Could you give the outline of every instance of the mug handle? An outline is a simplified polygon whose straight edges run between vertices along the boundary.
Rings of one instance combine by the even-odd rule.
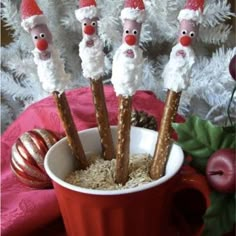
[[[181,169],[179,177],[179,179],[173,190],[172,189],[173,193],[172,195],[174,199],[175,194],[184,190],[194,190],[200,193],[205,201],[205,205],[207,209],[208,208],[210,204],[210,190],[206,180],[205,176],[196,172],[196,170],[188,165],[184,165]],[[200,236],[203,230],[204,225],[203,225],[199,227],[190,235],[192,236]],[[183,215],[179,214],[177,216],[179,221],[182,226],[187,226],[187,222],[184,219]],[[178,235],[188,235],[190,234],[183,233]],[[196,204],[196,202],[194,203],[193,201],[192,205]],[[187,228],[191,228],[189,226],[189,224]]]

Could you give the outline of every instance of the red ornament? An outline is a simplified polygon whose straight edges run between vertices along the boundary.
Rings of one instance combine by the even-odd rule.
[[[41,129],[34,129],[34,130],[26,132],[18,138],[12,148],[11,167],[12,171],[18,178],[22,183],[30,187],[37,188],[44,188],[51,187],[51,180],[47,175],[44,168],[44,159],[46,154],[50,147],[58,141],[58,139],[55,134],[47,130]]]
[[[208,180],[208,182],[211,187],[219,192],[226,193],[233,193],[235,190],[236,168],[236,156],[235,149],[222,149],[217,151],[209,158],[206,169],[206,176]]]
[[[236,81],[236,55],[234,55],[234,56],[231,60],[229,66],[229,71],[233,79]]]

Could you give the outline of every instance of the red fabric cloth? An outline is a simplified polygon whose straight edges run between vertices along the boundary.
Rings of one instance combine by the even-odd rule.
[[[62,127],[53,98],[51,96],[31,105],[21,114],[15,122],[13,122],[3,134],[1,140],[1,193],[1,198],[2,202],[1,207],[1,224],[2,236],[41,235],[53,235],[60,236],[65,235],[55,194],[53,189],[42,190],[32,189],[21,184],[13,174],[10,168],[11,148],[19,136],[25,132],[37,128],[41,128],[50,130],[64,136],[63,125]],[[73,90],[67,92],[67,97],[77,129],[81,130],[97,126],[96,125],[95,111],[92,99],[90,88],[82,88]],[[151,92],[147,91],[138,91],[133,98],[133,109],[142,110],[156,117],[159,126],[164,106],[162,102],[156,99],[155,95]],[[111,86],[105,86],[104,88],[109,116],[110,125],[117,125],[118,100]],[[179,116],[177,116],[176,122],[181,122],[184,120]]]

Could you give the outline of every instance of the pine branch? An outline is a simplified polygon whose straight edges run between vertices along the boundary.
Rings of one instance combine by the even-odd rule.
[[[143,73],[143,77],[142,84],[140,88],[141,89],[153,91],[159,98],[163,100],[164,98],[164,94],[162,89],[163,85],[163,81],[162,81],[160,76],[158,76],[158,71],[156,70],[158,62],[155,61],[157,60],[150,60],[146,59],[144,63]]]
[[[152,34],[153,43],[157,43],[155,42],[161,43],[165,41],[174,42],[172,41],[176,38],[177,30],[177,17],[179,9],[177,8],[179,8],[178,4],[174,1],[173,2],[169,0],[167,1],[158,1],[152,0],[148,2],[147,1],[145,7],[146,5],[147,18],[146,23],[152,26],[151,32]]]
[[[98,28],[99,36],[104,43],[105,46],[109,48],[119,46],[121,42],[121,38],[122,36],[120,24],[119,19],[113,16],[109,16],[101,18],[100,19],[98,23]]]
[[[217,25],[222,23],[231,18],[236,16],[236,14],[231,12],[231,5],[226,1],[228,0],[218,0],[220,1],[210,2],[205,4],[204,11],[203,13],[204,17],[202,24],[205,27],[209,26],[214,27]]]
[[[16,38],[20,33],[22,31],[20,23],[20,19],[19,8],[19,4],[20,0],[15,1],[7,0],[2,0],[1,3],[2,4],[1,11],[1,17],[4,21],[5,23],[5,27],[10,29],[11,30],[12,38]]]
[[[230,33],[232,29],[232,25],[220,24],[216,26],[211,28],[206,28],[200,27],[200,29],[199,38],[200,38],[202,42],[206,43],[210,44],[209,43],[217,45],[219,45],[226,42]]]
[[[183,109],[184,107],[185,115],[191,115],[195,114],[205,119],[211,120],[214,123],[225,125],[225,123],[228,119],[227,112],[227,108],[229,100],[231,96],[232,90],[235,84],[229,73],[228,67],[231,59],[236,53],[236,47],[233,49],[226,49],[222,47],[213,54],[211,58],[199,58],[193,68],[193,71],[191,75],[191,84],[187,91],[183,94],[184,98],[181,103],[181,109]],[[232,118],[236,115],[235,113],[236,109],[236,100],[234,100],[231,106],[232,114]]]

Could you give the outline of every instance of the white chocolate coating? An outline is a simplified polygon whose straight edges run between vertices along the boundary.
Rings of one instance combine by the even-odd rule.
[[[91,40],[91,38],[88,39],[84,36],[83,40],[80,42],[79,47],[79,55],[82,61],[82,65],[83,73],[84,77],[90,79],[90,78],[96,80],[103,76],[104,72],[104,61],[103,44],[101,40],[95,34],[92,39],[94,44],[91,48],[86,45],[87,40]]]
[[[170,55],[170,59],[168,63],[166,65],[162,74],[162,78],[164,79],[164,88],[167,89],[171,90],[175,92],[181,92],[181,91],[186,89],[189,85],[191,72],[191,69],[195,61],[195,56],[194,52],[191,47],[184,47],[179,43],[173,47]]]
[[[125,44],[122,44],[118,49],[115,54],[113,60],[112,75],[111,82],[112,82],[117,96],[120,95],[127,97],[128,96],[132,96],[140,86],[142,78],[142,72],[144,60],[142,50],[138,47],[140,46],[129,46]],[[125,53],[126,51],[131,49],[132,50],[134,54],[134,58],[127,57]]]
[[[37,68],[39,79],[42,85],[43,89],[49,93],[51,93],[54,91],[62,92],[66,89],[68,84],[70,80],[70,75],[65,73],[63,60],[60,58],[59,53],[57,49],[51,45],[50,45],[48,49],[51,53],[51,57],[47,60],[41,60],[39,56],[40,55],[40,51],[36,48],[31,52],[34,54],[34,61],[37,66]]]

